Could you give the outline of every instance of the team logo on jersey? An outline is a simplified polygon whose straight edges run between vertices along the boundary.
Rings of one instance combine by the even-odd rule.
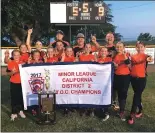
[[[35,78],[31,78],[29,81],[30,86],[32,91],[32,93],[36,93],[42,91],[44,87],[44,79],[41,78],[43,77],[39,77]]]

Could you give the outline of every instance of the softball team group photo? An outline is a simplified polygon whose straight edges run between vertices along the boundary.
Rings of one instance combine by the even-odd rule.
[[[153,62],[153,58],[149,55],[145,54],[146,45],[143,41],[139,41],[134,45],[136,52],[135,54],[131,54],[130,52],[125,50],[126,45],[122,42],[118,42],[114,44],[114,37],[113,33],[109,31],[106,35],[106,45],[102,45],[97,42],[95,34],[91,36],[91,40],[89,43],[85,43],[86,38],[83,33],[78,33],[76,37],[76,44],[72,46],[69,42],[63,40],[64,36],[64,32],[62,30],[58,30],[56,34],[56,39],[47,46],[46,50],[43,50],[43,43],[39,40],[35,42],[35,48],[32,47],[31,41],[31,36],[33,32],[33,29],[29,29],[27,34],[27,38],[25,43],[21,44],[18,49],[14,49],[11,53],[7,49],[4,56],[5,56],[4,61],[7,66],[6,72],[10,77],[10,83],[11,105],[11,121],[16,121],[16,117],[27,118],[26,114],[24,113],[23,102],[23,97],[21,83],[21,77],[18,64],[30,64],[45,63],[68,62],[97,62],[101,64],[108,63],[112,63],[114,68],[112,88],[112,102],[111,106],[116,113],[116,117],[120,118],[120,121],[125,121],[130,125],[135,123],[137,118],[143,117],[143,104],[142,95],[145,89],[147,82],[147,68],[148,62]],[[83,115],[94,116],[95,109],[79,108],[63,108],[64,114],[65,115],[72,113],[73,111],[77,111],[82,118]],[[125,112],[126,106],[126,102],[128,95],[128,90],[131,83],[133,91],[133,97],[132,106],[129,114]],[[109,107],[99,109],[103,115],[102,122],[106,121],[110,118]],[[30,108],[33,116],[37,115],[37,106]]]

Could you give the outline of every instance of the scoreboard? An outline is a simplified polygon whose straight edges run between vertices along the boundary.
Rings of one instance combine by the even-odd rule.
[[[91,24],[89,23],[94,24],[104,23],[105,21],[106,11],[106,7],[103,1],[99,1],[101,2],[75,2],[57,3],[50,3],[50,17],[51,23],[62,23],[75,24],[73,23],[80,24],[78,23],[82,24],[84,23]]]
[[[97,3],[89,2],[84,2],[84,3],[82,2],[78,3],[80,2],[75,2],[73,3],[67,3],[67,8],[66,6],[67,12],[67,23],[102,23],[106,20],[104,19],[105,17],[105,10],[104,3],[102,2],[95,2]]]

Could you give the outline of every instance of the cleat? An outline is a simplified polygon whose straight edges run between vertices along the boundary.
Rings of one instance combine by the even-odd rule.
[[[23,111],[20,111],[19,114],[21,118],[26,118],[26,117]]]
[[[135,116],[137,118],[143,117],[141,116],[143,115],[142,112],[138,113],[136,113]]]
[[[105,114],[104,118],[102,120],[103,122],[108,120],[110,116],[107,114]]]
[[[117,110],[115,111],[119,110],[119,107],[116,102],[113,102],[112,106],[114,110]]]
[[[124,112],[122,112],[118,114],[119,118],[123,121],[127,121],[126,120]]]
[[[134,125],[134,119],[132,117],[128,120],[128,124],[132,125],[133,123]]]
[[[17,114],[12,114],[11,117],[11,121],[12,121],[16,120],[14,119],[17,118]]]

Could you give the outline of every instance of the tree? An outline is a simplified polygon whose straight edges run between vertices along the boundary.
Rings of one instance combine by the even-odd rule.
[[[2,15],[2,39],[5,37],[9,36],[10,40],[11,38],[11,43],[15,43],[18,46],[25,41],[27,34],[27,29],[33,27],[33,31],[32,38],[31,42],[34,42],[39,39],[43,41],[43,43],[48,43],[49,37],[54,36],[55,32],[59,27],[60,26],[55,27],[54,25],[50,24],[50,5],[49,7],[50,2],[56,2],[59,0],[13,0],[2,0],[2,7],[1,11]],[[92,33],[96,33],[98,39],[99,38],[104,38],[107,32],[112,31],[110,32],[115,32],[116,27],[112,24],[111,24],[113,16],[111,15],[111,11],[110,6],[112,5],[107,5],[108,9],[107,7],[106,23],[102,24],[98,26],[88,26],[87,29],[87,35],[89,35]],[[78,26],[73,29],[73,34],[77,34],[77,31],[82,28],[82,31],[84,27]],[[67,33],[69,32],[68,28],[64,27],[63,30]],[[67,0],[62,0],[58,2],[66,1]],[[72,0],[70,0],[71,3]]]
[[[152,39],[152,35],[149,34],[151,33],[140,33],[140,34],[137,39],[139,41],[151,41]]]
[[[119,33],[114,33],[115,39],[116,42],[121,41],[122,35]]]
[[[44,36],[50,33],[52,28],[51,29],[52,25],[50,24],[49,11],[51,9],[47,8],[49,7],[50,0],[45,0],[47,1],[41,0],[14,0],[16,1],[8,0],[3,0],[2,3],[2,18],[4,18],[2,22],[2,36],[4,36],[7,34],[9,34],[13,40],[14,40],[17,45],[18,46],[25,41],[25,40],[27,33],[27,29],[33,27],[32,41],[34,41],[41,38],[41,36]]]

